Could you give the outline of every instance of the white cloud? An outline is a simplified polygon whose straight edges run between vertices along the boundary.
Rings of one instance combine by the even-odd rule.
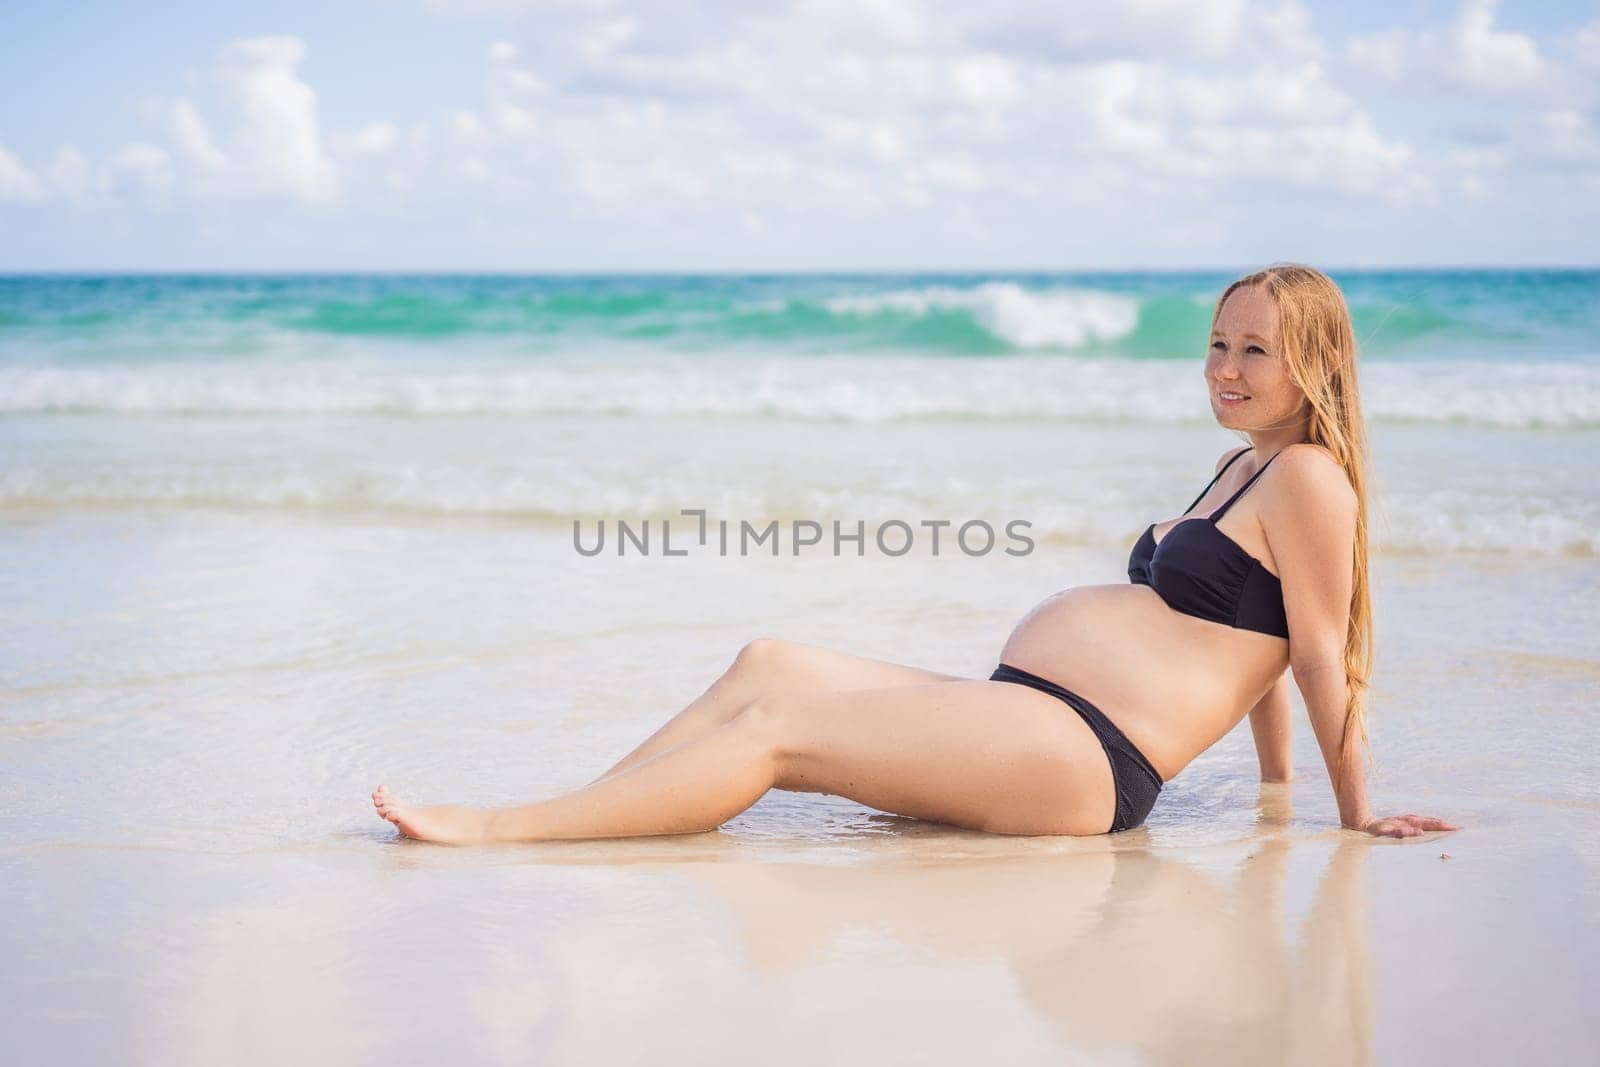
[[[623,171],[602,159],[587,157],[578,162],[578,181],[583,195],[591,201],[616,201],[628,196],[631,191],[631,184]]]
[[[907,152],[905,135],[889,121],[865,121],[846,116],[824,114],[816,117],[816,125],[830,142],[859,150],[880,160],[891,162],[904,158]]]
[[[395,145],[398,135],[394,124],[387,122],[375,122],[363,127],[354,137],[353,146],[356,150],[364,152],[381,152],[386,151]]]
[[[196,104],[188,99],[145,99],[138,108],[145,119],[167,136],[183,165],[185,188],[202,198],[286,197],[307,204],[325,202],[337,193],[336,168],[321,144],[315,92],[295,72],[307,54],[304,43],[291,35],[235,39],[223,48],[206,82],[215,95],[213,106],[223,117],[220,141]],[[385,136],[378,123],[355,136],[355,148],[374,151]]]
[[[1425,192],[1428,182],[1414,169],[1415,153],[1405,142],[1383,137],[1350,97],[1331,84],[1319,64],[1306,63],[1291,69],[1258,72],[1247,76],[1176,74],[1163,65],[1125,61],[1092,66],[1072,74],[1060,96],[1078,96],[1088,101],[1089,132],[1098,150],[1137,162],[1139,171],[1181,182],[1245,181],[1253,185],[1279,184],[1346,194],[1374,194],[1401,199]]]
[[[715,0],[688,1],[671,9],[539,5],[517,32],[486,44],[483,98],[444,117],[459,153],[442,167],[417,159],[418,196],[453,171],[472,181],[483,209],[514,212],[536,189],[543,203],[565,197],[576,215],[663,217],[718,196],[719,211],[750,210],[755,217],[834,210],[937,211],[980,189],[1001,193],[973,210],[1024,197],[1120,198],[1132,187],[1196,190],[1238,182],[1315,194],[1417,196],[1431,186],[1412,147],[1384,131],[1326,74],[1323,44],[1296,0],[1136,0],[1126,11],[1041,15],[1038,6],[1010,0],[997,9],[936,7],[920,0],[864,4],[817,0],[781,12]]]
[[[602,61],[637,35],[640,29],[639,20],[629,17],[605,19],[582,29],[575,40],[575,51],[585,62],[594,63]]]
[[[1530,37],[1497,27],[1492,0],[1471,0],[1436,26],[1369,34],[1330,49],[1299,0],[1139,0],[1062,12],[1029,0],[950,6],[922,0],[803,0],[785,7],[707,0],[662,5],[531,2],[433,4],[435,10],[465,17],[515,12],[518,18],[484,24],[476,92],[440,91],[436,106],[323,134],[301,40],[285,36],[239,39],[220,52],[210,78],[186,97],[147,106],[158,144],[128,144],[96,170],[80,154],[23,160],[0,147],[0,198],[19,204],[165,190],[206,199],[282,197],[301,204],[323,204],[343,191],[354,209],[471,212],[513,230],[537,208],[541,225],[661,226],[717,216],[756,232],[857,217],[906,232],[1038,236],[1037,219],[1106,221],[1148,206],[1174,220],[1200,202],[1247,213],[1258,202],[1314,211],[1326,197],[1368,197],[1376,214],[1404,203],[1414,220],[1460,193],[1493,206],[1534,166],[1564,181],[1600,175],[1593,111],[1600,60],[1600,20],[1568,33],[1544,56]],[[1421,89],[1467,96],[1479,113],[1436,120],[1388,105]]]
[[[46,192],[40,180],[19,158],[3,145],[0,145],[0,202],[36,203],[46,199]]]
[[[1252,15],[1247,0],[1122,0],[1116,4],[1074,5],[1071,9],[1022,0],[1004,0],[983,9],[969,8],[959,17],[969,24],[962,35],[999,51],[1064,65],[1132,58],[1159,59],[1192,56],[1212,58],[1229,52]]]
[[[107,167],[113,176],[126,176],[147,192],[162,193],[171,187],[173,180],[171,158],[168,152],[161,147],[144,143],[130,143],[113,153],[107,161]]]
[[[53,157],[31,167],[0,144],[0,202],[35,204],[54,202],[90,206],[100,203],[113,193],[120,172],[134,171],[140,183],[150,186],[161,184],[160,164],[165,155],[159,148],[146,145],[131,145],[114,154],[104,166],[97,168],[85,153],[75,146],[69,144],[58,147]]]
[[[1394,86],[1480,96],[1502,96],[1535,93],[1547,88],[1548,68],[1534,41],[1526,35],[1495,29],[1496,0],[1464,0],[1456,20],[1447,26],[1418,31],[1395,29],[1349,39],[1346,47],[1348,59],[1360,71]]]
[[[744,178],[788,178],[794,175],[798,169],[798,164],[791,156],[780,151],[771,149],[753,152],[730,148],[720,152],[720,161],[728,173]]]
[[[485,112],[498,131],[526,137],[536,131],[541,123],[535,103],[549,92],[550,87],[531,70],[515,63],[521,51],[511,42],[500,41],[490,47]],[[481,137],[483,131],[478,118],[470,113],[458,113],[456,124],[463,136],[474,139]]]
[[[1600,175],[1600,132],[1589,115],[1572,108],[1555,108],[1536,113],[1519,125],[1512,138],[1512,144],[1519,158],[1534,160],[1546,168],[1567,171],[1589,171]]]
[[[1021,93],[1021,85],[1012,64],[1002,57],[990,53],[963,57],[955,61],[951,74],[957,92],[966,99],[976,104],[1006,105],[1015,102]]]
[[[827,207],[853,212],[863,212],[877,210],[882,206],[882,200],[871,182],[862,175],[826,165],[817,165],[809,168],[809,176],[822,195],[822,201]]]
[[[1600,64],[1600,18],[1587,24],[1580,29],[1575,36],[1579,53],[1585,59],[1586,65],[1593,65]]]
[[[1437,168],[1442,181],[1455,180],[1483,197],[1494,191],[1509,196],[1519,181],[1538,176],[1577,177],[1578,183],[1600,179],[1600,137],[1593,112],[1600,99],[1600,20],[1576,29],[1547,57],[1529,36],[1495,27],[1496,0],[1464,0],[1452,23],[1419,31],[1391,30],[1350,40],[1345,52],[1356,74],[1392,92],[1455,95],[1478,108],[1469,120],[1455,123],[1444,131],[1454,145],[1441,149]]]
[[[938,16],[919,0],[801,0],[794,8],[794,18],[830,27],[842,37],[860,41],[862,35],[870,35],[896,44],[911,44],[924,39],[929,31],[929,22]]]
[[[613,6],[611,0],[425,0],[424,6],[429,11],[437,14],[461,17],[499,17],[546,13],[564,10],[580,10],[603,11]]]
[[[204,170],[220,170],[227,165],[226,157],[213,141],[207,126],[192,103],[184,98],[169,102],[151,100],[147,105],[147,110],[157,124],[165,127],[170,137],[184,156]]]
[[[912,179],[963,191],[975,191],[986,187],[989,183],[974,163],[965,157],[933,157],[918,165],[912,173]]]
[[[234,40],[223,50],[221,78],[229,107],[238,120],[232,143],[240,181],[248,192],[289,195],[307,202],[329,199],[336,186],[334,168],[320,145],[315,93],[294,71],[307,52],[300,39],[284,35]]]
[[[525,133],[534,129],[536,122],[534,115],[526,109],[507,103],[502,103],[495,108],[494,117],[500,129],[514,133]]]
[[[58,149],[56,156],[41,169],[41,175],[46,186],[65,199],[79,201],[87,199],[93,193],[104,191],[104,182],[96,180],[91,163],[86,155],[75,146],[67,145]]]

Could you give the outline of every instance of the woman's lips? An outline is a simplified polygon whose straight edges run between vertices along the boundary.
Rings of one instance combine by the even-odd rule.
[[[1251,398],[1247,395],[1240,394],[1236,397],[1221,393],[1217,394],[1219,402],[1226,406],[1232,406],[1246,402]]]

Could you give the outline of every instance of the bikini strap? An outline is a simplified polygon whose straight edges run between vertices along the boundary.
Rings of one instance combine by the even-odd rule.
[[[1212,521],[1219,519],[1238,498],[1243,495],[1260,476],[1282,450],[1278,452],[1264,464],[1218,509],[1210,517]]]
[[[1187,514],[1209,491],[1217,482],[1232,464],[1236,460],[1246,452],[1250,451],[1253,446],[1246,446],[1227,461],[1195,499],[1179,514]]]

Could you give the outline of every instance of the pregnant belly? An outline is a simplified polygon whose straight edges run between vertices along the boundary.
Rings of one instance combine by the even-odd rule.
[[[1001,652],[1000,660],[1073,690],[1096,705],[1143,751],[1166,780],[1238,723],[1286,666],[1286,644],[1281,638],[1237,629],[1173,611],[1154,590],[1141,584],[1081,586],[1048,596],[1018,623]]]

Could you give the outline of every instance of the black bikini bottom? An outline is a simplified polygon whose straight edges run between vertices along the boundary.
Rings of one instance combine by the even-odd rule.
[[[1115,815],[1109,833],[1137,827],[1144,822],[1164,784],[1159,774],[1137,747],[1092,703],[1075,693],[1029,672],[1001,662],[989,679],[1022,684],[1054,696],[1068,704],[1086,721],[1106,752],[1112,771],[1116,795]]]

